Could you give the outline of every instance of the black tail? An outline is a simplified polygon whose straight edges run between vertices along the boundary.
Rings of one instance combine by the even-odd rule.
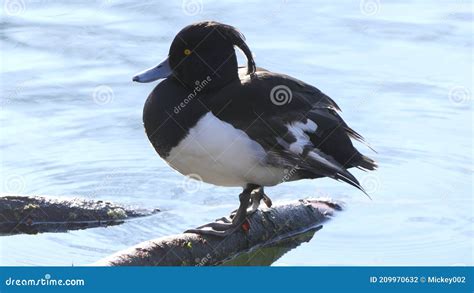
[[[356,167],[363,170],[376,170],[378,167],[377,163],[372,159],[368,157],[361,154],[358,154],[355,158],[351,160],[351,165],[352,167]]]
[[[357,188],[363,192],[369,199],[373,199],[370,196],[360,184],[358,180],[349,172],[346,169],[345,172],[343,174],[339,173],[335,175],[334,179],[343,181]]]

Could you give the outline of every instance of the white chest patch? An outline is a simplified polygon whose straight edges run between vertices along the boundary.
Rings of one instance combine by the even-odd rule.
[[[237,186],[244,187],[248,182],[264,186],[271,186],[280,183],[285,174],[283,169],[265,166],[266,152],[258,143],[250,139],[246,133],[219,119],[209,112],[200,119],[194,127],[190,129],[189,134],[176,146],[171,150],[169,156],[164,160],[172,167],[184,175],[197,174],[206,182],[221,186]]]

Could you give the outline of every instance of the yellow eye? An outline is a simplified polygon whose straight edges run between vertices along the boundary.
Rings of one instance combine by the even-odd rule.
[[[184,52],[185,55],[188,56],[191,54],[191,50],[189,49],[185,49]]]

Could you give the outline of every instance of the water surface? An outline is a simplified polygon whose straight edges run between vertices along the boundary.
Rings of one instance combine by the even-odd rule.
[[[2,193],[87,197],[164,210],[155,216],[133,220],[120,226],[52,234],[6,236],[0,239],[0,265],[81,265],[91,263],[118,250],[151,238],[177,233],[227,214],[237,206],[239,189],[202,184],[195,187],[166,165],[156,154],[146,138],[141,121],[143,103],[155,84],[138,84],[130,82],[134,73],[157,63],[164,57],[175,34],[185,25],[202,19],[212,19],[236,26],[243,32],[259,66],[294,76],[318,87],[337,101],[347,122],[364,136],[379,153],[375,154],[363,146],[359,148],[379,161],[380,171],[370,173],[353,171],[372,196],[372,202],[351,186],[327,179],[293,182],[266,189],[275,202],[314,196],[328,196],[346,202],[346,210],[340,213],[308,242],[280,258],[274,265],[473,265],[474,214],[473,197],[472,84],[473,7],[470,1],[448,1],[435,5],[430,1],[270,1],[243,4],[238,1],[139,1],[111,0],[88,3],[52,1],[22,1],[4,0],[1,24],[1,90],[0,135]]]

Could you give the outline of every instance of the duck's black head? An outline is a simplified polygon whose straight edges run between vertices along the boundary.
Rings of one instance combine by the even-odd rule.
[[[175,78],[180,82],[191,88],[195,87],[196,83],[207,79],[211,80],[206,88],[218,88],[238,78],[238,66],[234,46],[236,46],[242,50],[247,57],[248,65],[248,74],[255,73],[255,64],[250,50],[245,42],[244,36],[234,27],[213,21],[206,21],[190,25],[182,29],[176,36],[171,44],[168,57],[158,65],[143,72],[135,76],[133,80],[139,82],[150,82],[162,78],[166,78],[172,75]]]

